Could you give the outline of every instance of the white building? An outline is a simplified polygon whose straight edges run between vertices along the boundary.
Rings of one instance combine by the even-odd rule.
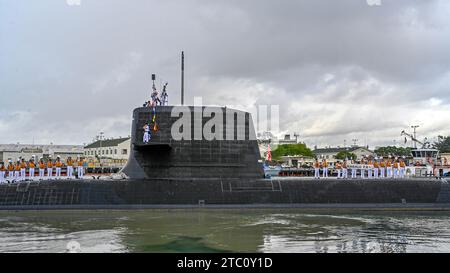
[[[321,148],[313,150],[314,155],[320,160],[325,158],[330,164],[330,166],[334,166],[334,163],[341,160],[337,159],[336,157],[338,153],[343,152],[347,152],[355,154],[357,160],[361,160],[364,157],[370,156],[375,158],[376,154],[374,152],[365,147],[362,147],[355,146],[351,147],[339,147],[331,148],[333,147],[325,148]]]
[[[315,161],[316,160],[312,157],[305,156],[301,155],[290,155],[288,156],[282,156],[281,159],[283,161],[283,165],[289,167],[299,168],[303,166],[313,166],[313,164]]]
[[[131,141],[129,137],[125,138],[109,139],[98,140],[84,147],[84,155],[87,157],[95,157],[115,159],[128,159],[130,149],[131,145]]]
[[[298,135],[294,134],[294,137],[293,137],[289,134],[285,134],[283,138],[278,140],[278,145],[289,144],[297,144],[298,142]]]
[[[0,161],[6,162],[9,160],[15,161],[20,158],[23,158],[28,161],[34,154],[38,160],[40,157],[47,158],[51,155],[53,159],[59,155],[63,161],[70,156],[73,158],[83,155],[83,145],[45,145],[23,144],[0,144]]]
[[[263,133],[259,133],[257,137],[261,158],[266,158],[269,144],[270,144],[271,151],[276,150],[279,145],[290,144],[298,144],[298,135],[296,134],[295,133],[293,138],[290,134],[285,134],[282,139],[279,139],[275,136],[269,132],[265,132]]]

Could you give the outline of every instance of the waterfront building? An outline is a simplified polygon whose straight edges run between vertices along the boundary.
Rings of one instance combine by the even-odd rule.
[[[310,166],[312,167],[315,160],[313,157],[311,157],[300,155],[289,155],[287,156],[282,156],[281,158],[283,166],[296,168],[300,168],[304,166]]]
[[[120,167],[124,166],[128,159],[131,146],[131,141],[129,136],[124,138],[119,138],[101,139],[94,142],[84,147],[84,155],[86,158],[89,167]]]
[[[285,134],[283,138],[279,140],[278,141],[278,145],[289,144],[297,144],[298,142],[298,135],[294,134],[294,137],[293,137],[289,134]]]
[[[278,145],[291,144],[295,144],[299,143],[298,140],[298,135],[296,134],[295,133],[293,138],[290,134],[286,134],[282,137],[284,138],[279,139],[270,132],[264,132],[262,133],[258,133],[257,137],[261,158],[266,158],[267,156],[267,151],[269,143],[272,150],[276,150],[278,146]]]
[[[52,144],[48,145],[22,144],[0,144],[0,161],[8,162],[6,161],[10,160],[14,161],[21,157],[28,161],[34,154],[38,160],[40,157],[47,158],[50,156],[54,159],[59,155],[64,162],[70,155],[72,158],[83,155],[83,145],[56,145]]]
[[[322,159],[326,159],[330,165],[330,168],[334,166],[335,162],[339,161],[343,161],[341,160],[336,158],[339,152],[347,152],[352,153],[356,155],[356,160],[360,160],[365,156],[374,157],[376,156],[375,152],[371,150],[366,147],[354,146],[351,147],[336,147],[320,148],[316,148],[313,152],[317,158]]]

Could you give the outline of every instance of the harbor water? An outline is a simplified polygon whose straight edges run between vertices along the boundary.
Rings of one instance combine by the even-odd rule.
[[[0,252],[236,252],[381,252],[385,253],[414,252],[450,252],[450,213],[446,211],[371,211],[272,209],[236,209],[222,210],[212,209],[168,210],[147,209],[147,210],[37,211],[0,211]]]

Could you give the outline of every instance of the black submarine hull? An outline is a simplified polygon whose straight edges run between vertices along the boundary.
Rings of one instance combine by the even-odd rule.
[[[252,181],[245,181],[234,179],[149,179],[103,180],[70,180],[46,181],[0,185],[0,209],[6,210],[17,209],[119,209],[142,208],[243,208],[247,207],[262,208],[372,208],[413,208],[450,209],[450,186],[443,181],[432,179],[401,179],[367,180],[358,179],[350,180],[337,179],[317,180],[307,179],[264,179]]]
[[[134,110],[133,115],[131,138],[131,150],[127,164],[121,171],[127,179],[119,180],[75,180],[60,180],[25,182],[0,185],[0,209],[39,209],[160,208],[213,207],[308,207],[329,208],[337,207],[354,208],[385,208],[402,207],[444,209],[450,207],[450,190],[446,180],[424,179],[325,179],[315,180],[311,178],[277,179],[263,179],[264,174],[252,119],[249,113],[224,107],[158,106],[156,108],[142,107]],[[143,126],[149,122],[154,129],[158,124],[158,130],[152,130],[151,140],[147,143],[143,141]]]

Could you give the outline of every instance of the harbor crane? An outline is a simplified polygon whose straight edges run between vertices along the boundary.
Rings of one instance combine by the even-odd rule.
[[[427,138],[425,138],[423,142],[418,140],[414,135],[407,133],[404,129],[401,133],[401,136],[405,136],[405,143],[406,141],[406,137],[409,137],[415,144],[419,144],[422,145],[422,148],[429,148],[430,144],[431,143],[427,141]]]

